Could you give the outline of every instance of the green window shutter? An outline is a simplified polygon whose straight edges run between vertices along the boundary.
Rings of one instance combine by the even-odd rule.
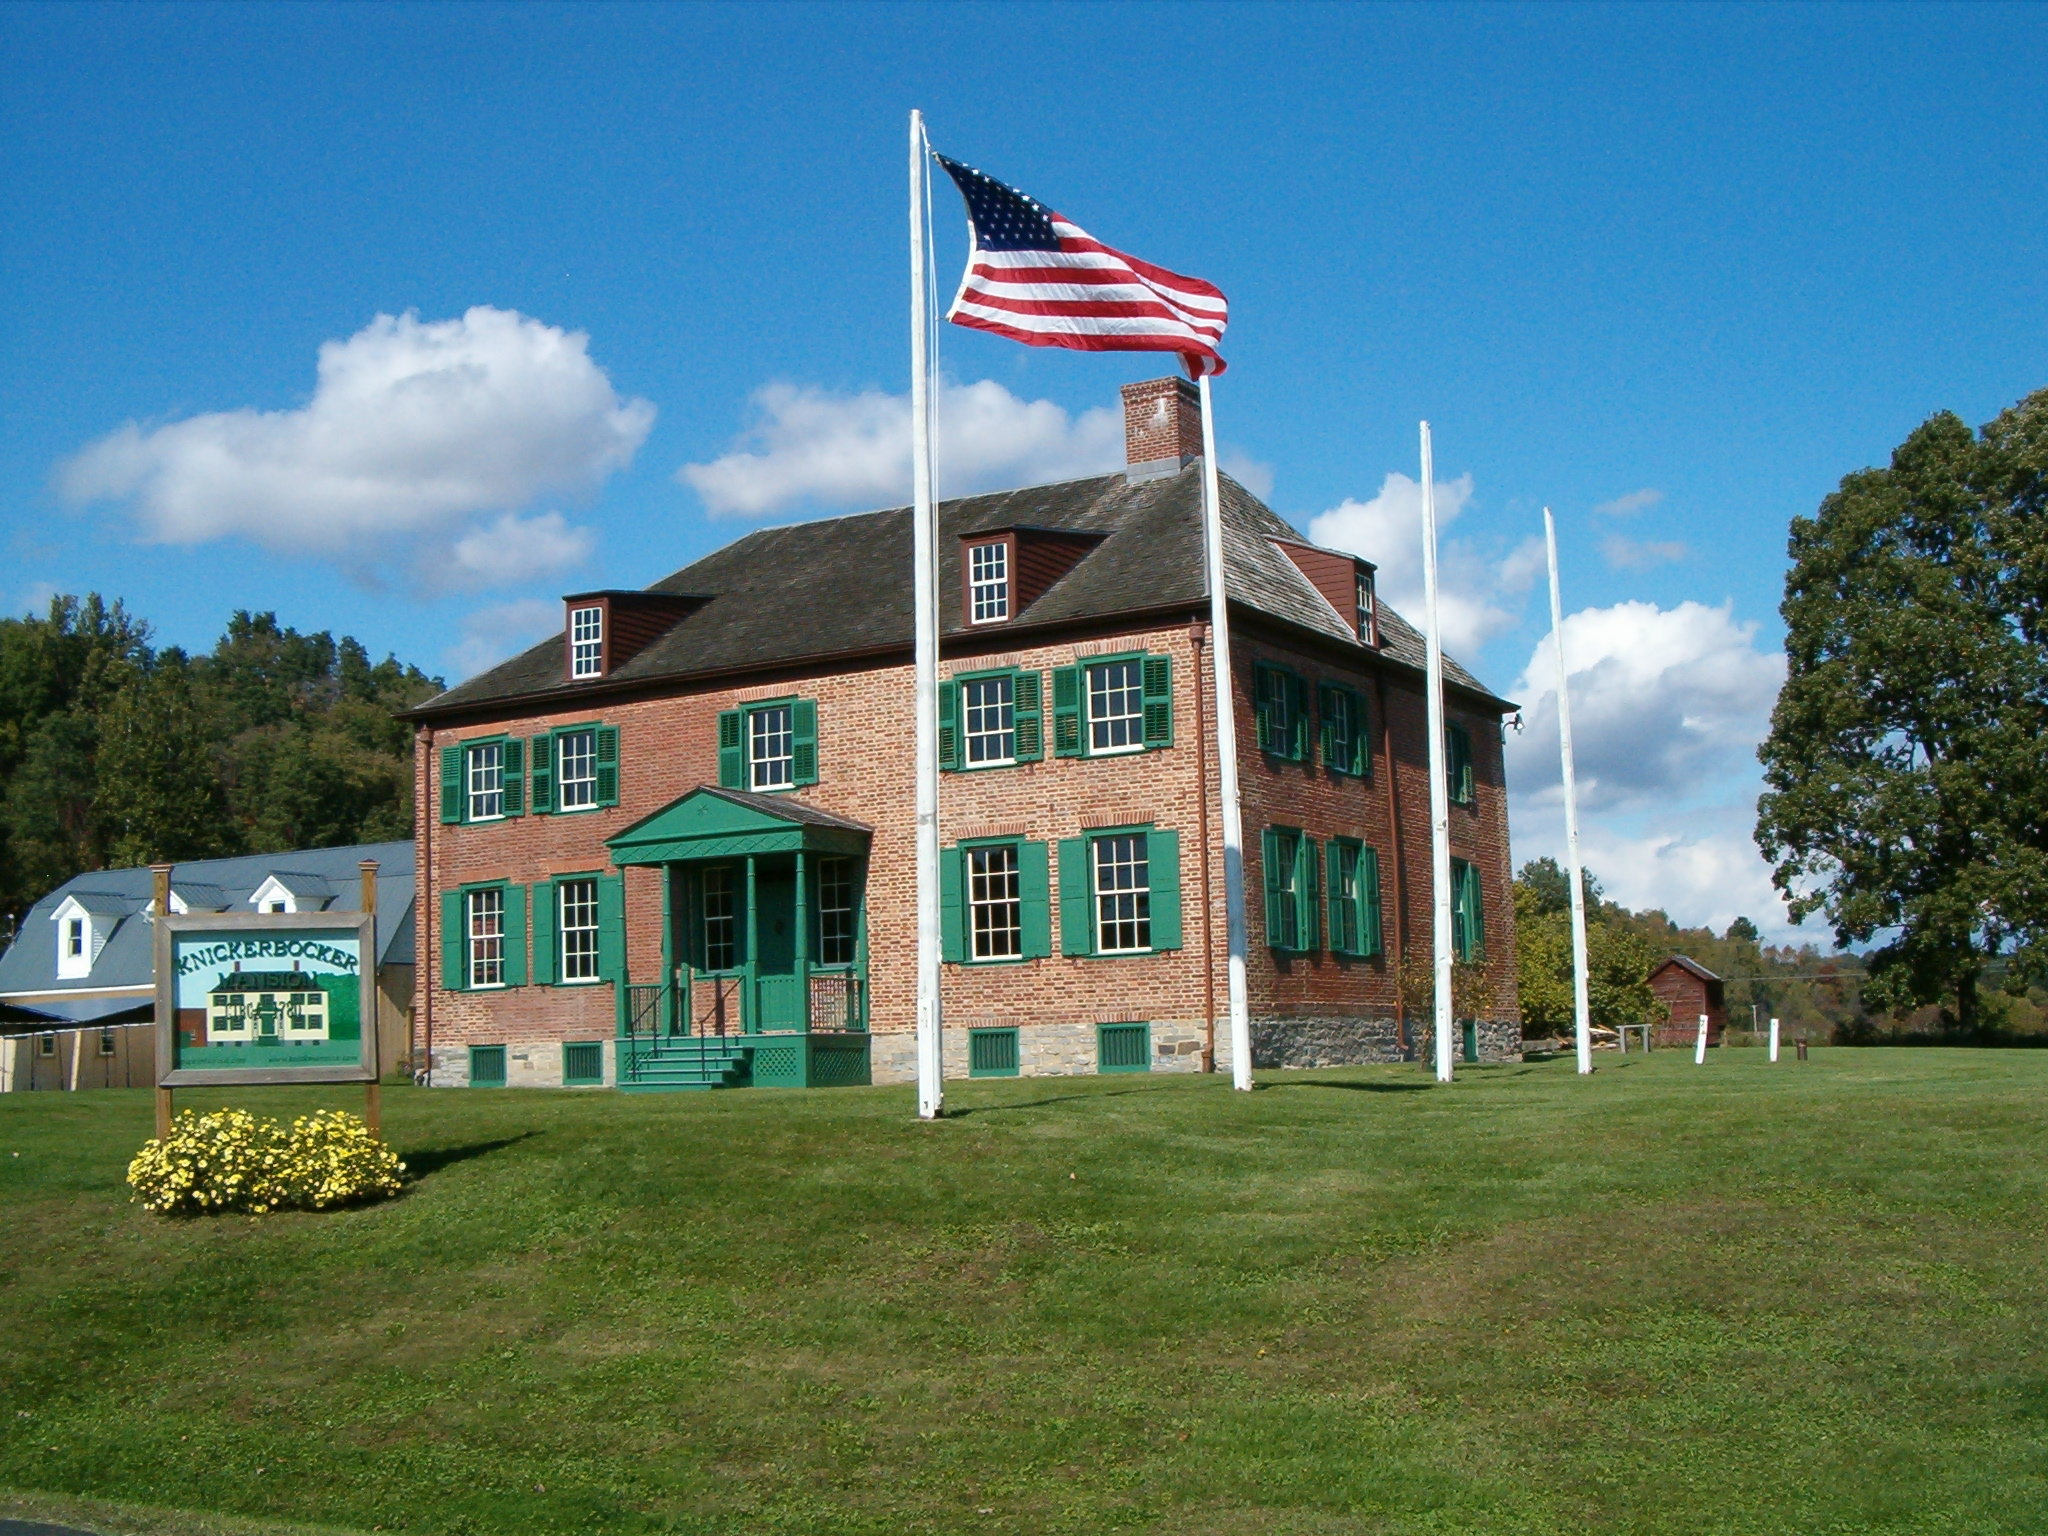
[[[1171,658],[1167,656],[1146,656],[1142,664],[1143,731],[1145,747],[1152,748],[1171,746],[1173,738],[1173,705],[1171,679]]]
[[[1294,893],[1300,938],[1299,949],[1306,953],[1316,952],[1322,948],[1322,936],[1318,849],[1316,840],[1305,835],[1300,838],[1297,856],[1297,876]]]
[[[1269,827],[1263,834],[1262,851],[1267,943],[1272,948],[1287,949],[1287,916],[1281,879],[1282,843],[1286,835]]]
[[[532,979],[536,985],[553,985],[556,981],[558,898],[557,887],[551,882],[539,882],[531,888],[533,941],[531,963]]]
[[[504,886],[504,974],[506,987],[523,987],[527,981],[527,932],[526,887],[516,884]]]
[[[1353,700],[1354,720],[1353,771],[1361,777],[1369,777],[1371,773],[1371,742],[1370,717],[1366,698],[1363,693],[1356,693]]]
[[[1015,759],[1018,763],[1040,761],[1043,756],[1042,723],[1042,675],[1035,669],[1015,672],[1013,679],[1013,713],[1015,732]]]
[[[959,681],[950,678],[941,680],[938,687],[938,760],[941,771],[956,770],[960,765],[958,717],[962,685]]]
[[[1154,830],[1148,834],[1147,844],[1150,887],[1151,946],[1155,951],[1176,950],[1182,946],[1182,905],[1178,832],[1170,830]]]
[[[1086,837],[1060,840],[1059,848],[1061,932],[1063,953],[1070,956],[1085,956],[1094,953],[1094,918],[1089,861],[1089,845]]]
[[[1290,695],[1291,737],[1286,755],[1293,761],[1306,761],[1308,757],[1308,737],[1310,713],[1310,692],[1307,680],[1289,673],[1287,680]]]
[[[818,718],[816,700],[797,699],[792,708],[793,734],[792,778],[798,788],[818,783]]]
[[[1478,959],[1483,953],[1484,945],[1483,913],[1481,887],[1478,866],[1467,862],[1462,869],[1462,902],[1464,921],[1466,959]]]
[[[1337,690],[1329,685],[1319,685],[1317,689],[1317,705],[1319,722],[1318,743],[1318,756],[1323,767],[1343,770],[1346,766],[1340,757],[1341,745],[1337,734],[1332,700]]]
[[[459,824],[465,820],[466,800],[465,769],[466,748],[458,745],[442,748],[440,763],[440,821],[444,824]]]
[[[745,788],[744,727],[744,711],[735,709],[721,712],[718,718],[719,782],[720,787],[731,789]]]
[[[623,982],[627,976],[627,945],[624,880],[622,875],[599,876],[596,882],[598,903],[598,953],[600,977],[604,981]]]
[[[940,850],[940,889],[942,960],[947,963],[961,963],[966,955],[962,893],[962,868],[965,857],[963,851],[956,845]]]
[[[444,892],[441,901],[441,972],[439,983],[444,990],[460,990],[466,986],[466,944],[464,900],[463,893],[458,890]]]
[[[1383,951],[1378,851],[1368,846],[1360,851],[1361,931],[1360,953],[1367,955],[1380,955]]]
[[[1079,665],[1054,669],[1053,677],[1054,754],[1061,757],[1077,757],[1085,755],[1081,719],[1082,677]]]
[[[1275,750],[1275,724],[1272,713],[1274,674],[1262,666],[1254,666],[1254,698],[1255,732],[1258,748],[1269,753]]]
[[[1026,841],[1019,845],[1019,882],[1021,913],[1021,946],[1024,959],[1032,959],[1051,955],[1049,867],[1048,847],[1044,842]]]
[[[1353,893],[1346,893],[1346,876],[1356,877],[1355,849],[1333,839],[1328,848],[1327,869],[1327,898],[1330,948],[1333,953],[1350,955],[1357,952],[1355,887]]]
[[[524,741],[519,738],[506,738],[501,747],[502,780],[504,815],[509,818],[523,814],[524,804],[523,790],[524,776]]]
[[[550,814],[553,810],[553,776],[555,751],[554,736],[545,733],[532,737],[529,746],[529,791],[530,809],[535,814]]]
[[[614,726],[599,726],[594,730],[595,790],[596,804],[601,807],[617,806],[619,793],[619,729]]]

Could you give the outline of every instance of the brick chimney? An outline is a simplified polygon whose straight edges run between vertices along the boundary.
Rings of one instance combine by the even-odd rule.
[[[1127,454],[1127,480],[1138,481],[1174,474],[1201,456],[1202,442],[1199,396],[1195,384],[1177,375],[1122,385]]]

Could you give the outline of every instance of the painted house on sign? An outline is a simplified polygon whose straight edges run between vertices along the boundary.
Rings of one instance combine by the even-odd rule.
[[[611,1083],[630,1088],[909,1080],[915,1074],[911,515],[898,509],[757,531],[645,589],[570,595],[559,635],[416,708],[420,900],[427,967],[418,1023],[436,1083]],[[1198,1069],[1228,1054],[1211,1025],[1228,993],[1196,391],[1179,379],[1125,386],[1126,470],[941,504],[941,859],[947,1073],[957,1076]],[[1246,847],[1255,1059],[1264,1066],[1396,1060],[1428,1050],[1427,1019],[1405,1017],[1399,970],[1429,967],[1431,893],[1423,639],[1377,597],[1371,563],[1309,542],[1227,477],[1223,497]],[[1457,950],[1487,969],[1495,1004],[1467,1032],[1470,1055],[1494,1059],[1520,1052],[1500,721],[1514,709],[1453,661],[1446,669]]]
[[[1723,980],[1687,956],[1674,956],[1661,963],[1650,975],[1649,986],[1658,999],[1663,1013],[1654,1021],[1656,1044],[1691,1047],[1697,1040],[1700,1015],[1708,1016],[1708,1044],[1719,1047],[1726,1024]]]

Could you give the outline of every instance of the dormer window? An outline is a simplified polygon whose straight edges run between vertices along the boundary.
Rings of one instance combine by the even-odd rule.
[[[72,918],[65,923],[64,954],[67,959],[76,960],[85,955],[87,926],[84,918]]]
[[[1362,643],[1371,646],[1377,646],[1376,605],[1373,573],[1369,570],[1360,569],[1356,576],[1356,620],[1358,636]]]
[[[969,545],[969,577],[970,619],[975,625],[1006,620],[1011,616],[1010,555],[1008,541],[993,541]]]
[[[596,605],[571,608],[569,618],[569,632],[572,679],[597,678],[603,673],[603,607]]]
[[[107,894],[87,891],[68,894],[51,915],[55,933],[56,976],[61,980],[82,980],[89,977],[99,956],[122,917],[125,904],[122,899]]]

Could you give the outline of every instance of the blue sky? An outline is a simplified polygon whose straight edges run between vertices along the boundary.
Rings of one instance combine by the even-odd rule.
[[[59,7],[0,7],[0,604],[19,612],[53,590],[120,594],[170,642],[205,646],[233,607],[275,608],[287,623],[349,632],[451,678],[521,641],[565,590],[646,583],[756,524],[889,500],[905,371],[904,117],[922,106],[938,147],[1026,188],[1113,244],[1218,282],[1234,302],[1217,410],[1227,459],[1297,523],[1382,561],[1397,602],[1408,588],[1418,417],[1434,422],[1459,648],[1491,684],[1530,706],[1510,755],[1518,855],[1557,844],[1544,595],[1530,548],[1545,502],[1558,511],[1593,864],[1616,893],[1719,925],[1740,910],[1780,927],[1747,835],[1757,741],[1774,683],[1786,523],[1941,407],[1978,422],[2048,380],[2048,13],[2037,7],[541,6]],[[1116,384],[1162,371],[1148,360],[1041,352],[949,328],[954,487],[1071,473],[1101,459]],[[950,283],[965,235],[942,185],[939,265]],[[456,381],[421,405],[416,370]]]

